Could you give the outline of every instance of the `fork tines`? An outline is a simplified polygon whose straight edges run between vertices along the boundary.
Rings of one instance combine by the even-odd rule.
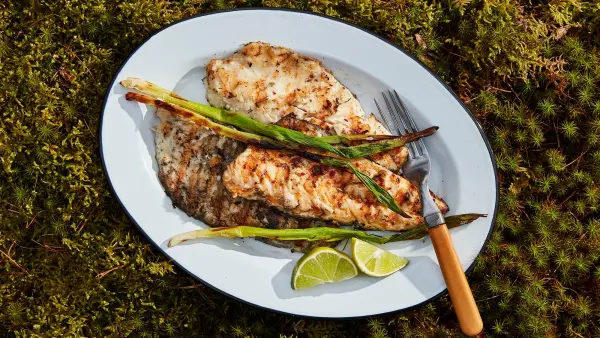
[[[387,93],[381,92],[387,108],[387,115],[380,106],[376,99],[374,99],[377,108],[387,128],[392,134],[397,133],[401,135],[417,132],[418,130],[415,123],[406,106],[398,94],[395,90],[391,91],[389,89]],[[422,155],[426,152],[424,142],[420,139],[416,140],[418,141],[406,143],[411,157],[414,157]]]

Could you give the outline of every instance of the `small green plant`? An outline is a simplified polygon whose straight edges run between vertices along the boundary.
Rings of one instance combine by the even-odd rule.
[[[451,0],[446,1],[388,0],[222,0],[144,1],[73,0],[65,2],[8,0],[0,3],[0,305],[0,336],[37,337],[47,336],[132,337],[178,336],[229,337],[461,337],[457,321],[447,296],[411,311],[352,321],[318,320],[291,317],[256,308],[221,295],[185,274],[158,252],[132,224],[111,194],[102,170],[97,135],[103,96],[116,70],[137,45],[161,27],[192,15],[222,9],[251,6],[295,8],[326,14],[370,30],[406,49],[442,78],[472,110],[491,142],[499,170],[500,204],[496,225],[486,248],[469,274],[469,281],[482,314],[486,337],[600,337],[600,210],[600,5],[599,1]]]

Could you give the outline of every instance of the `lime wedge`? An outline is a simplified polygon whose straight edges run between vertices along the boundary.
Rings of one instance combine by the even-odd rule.
[[[353,237],[352,240],[352,252],[354,261],[360,270],[365,274],[376,277],[382,277],[390,275],[405,267],[410,262],[405,258],[398,256],[371,244]]]
[[[318,247],[311,250],[302,257],[297,263],[293,271],[292,278],[292,288],[295,290],[310,288],[325,283],[339,282],[354,277],[358,274],[358,270],[351,257],[340,251],[327,247]]]

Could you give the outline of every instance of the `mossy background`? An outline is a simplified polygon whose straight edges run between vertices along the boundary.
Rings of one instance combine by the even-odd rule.
[[[600,337],[600,226],[598,207],[600,196],[600,3],[596,1],[564,0],[543,1],[527,0],[389,0],[209,1],[8,0],[0,3],[0,336],[34,337],[106,336],[297,337],[434,337],[461,336],[448,296],[413,311],[353,321],[311,320],[276,314],[234,301],[198,283],[178,269],[148,243],[127,218],[111,194],[101,166],[97,132],[103,97],[114,73],[127,56],[146,38],[166,24],[198,13],[244,6],[288,7],[324,13],[364,27],[407,49],[443,78],[473,110],[491,140],[498,164],[501,187],[501,203],[496,227],[486,251],[477,259],[470,281],[484,320],[486,335],[519,337]]]

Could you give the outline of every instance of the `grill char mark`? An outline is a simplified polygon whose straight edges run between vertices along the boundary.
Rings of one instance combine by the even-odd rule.
[[[189,216],[200,220],[212,227],[244,225],[278,229],[307,228],[317,226],[338,226],[334,223],[310,219],[300,219],[287,214],[260,201],[253,201],[241,198],[234,198],[224,186],[222,180],[222,175],[227,165],[246,149],[246,144],[216,134],[206,129],[172,116],[167,110],[159,109],[157,113],[162,122],[156,128],[156,158],[159,165],[158,178],[167,195],[172,201],[173,207],[178,208]],[[271,245],[301,251],[317,246],[335,246],[338,242],[278,241],[259,238],[259,240]]]

